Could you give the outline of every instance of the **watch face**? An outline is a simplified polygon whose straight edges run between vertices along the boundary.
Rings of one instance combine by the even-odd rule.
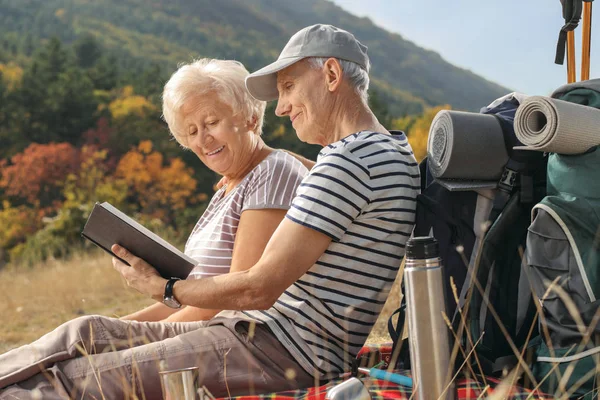
[[[181,306],[181,304],[176,300],[172,297],[166,297],[163,299],[163,303],[169,307],[174,308],[180,308]]]

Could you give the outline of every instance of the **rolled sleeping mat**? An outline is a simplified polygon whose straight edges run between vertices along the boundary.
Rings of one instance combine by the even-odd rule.
[[[488,182],[487,187],[495,187],[502,175],[504,167],[509,159],[501,123],[492,115],[480,114],[447,110],[442,110],[435,116],[430,128],[428,142],[428,164],[434,178],[441,180],[484,181]],[[465,189],[472,185],[467,183]]]
[[[514,122],[515,133],[518,139],[525,146],[517,146],[513,149],[556,153],[563,154],[580,154],[584,153],[594,146],[600,145],[600,110],[590,107],[542,96],[533,96],[526,99],[517,110]]]

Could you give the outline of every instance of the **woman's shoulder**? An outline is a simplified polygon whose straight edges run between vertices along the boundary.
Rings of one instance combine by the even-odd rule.
[[[284,175],[305,176],[308,172],[305,166],[293,156],[282,150],[274,150],[254,169],[258,171],[257,178],[264,174],[273,175]]]
[[[274,208],[285,209],[289,208],[296,190],[308,172],[302,163],[290,155],[283,151],[276,150],[271,153],[252,171],[245,184],[239,191],[243,191],[243,209]]]

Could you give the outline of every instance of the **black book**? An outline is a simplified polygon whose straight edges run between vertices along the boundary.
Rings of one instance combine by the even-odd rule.
[[[81,235],[113,256],[118,258],[126,264],[130,265],[125,261],[111,251],[112,244],[118,244],[144,260],[157,269],[161,276],[167,279],[175,277],[185,280],[197,262],[172,245],[105,201],[102,205],[97,202],[89,216]]]

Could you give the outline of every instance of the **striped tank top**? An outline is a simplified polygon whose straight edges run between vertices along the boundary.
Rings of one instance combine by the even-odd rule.
[[[273,151],[261,162],[229,193],[225,195],[225,186],[217,191],[189,237],[185,246],[185,254],[196,260],[198,264],[191,272],[188,279],[195,279],[228,273],[231,265],[235,238],[241,214],[246,210],[257,209],[289,209],[297,188],[308,171],[300,162],[290,155],[282,151]]]

